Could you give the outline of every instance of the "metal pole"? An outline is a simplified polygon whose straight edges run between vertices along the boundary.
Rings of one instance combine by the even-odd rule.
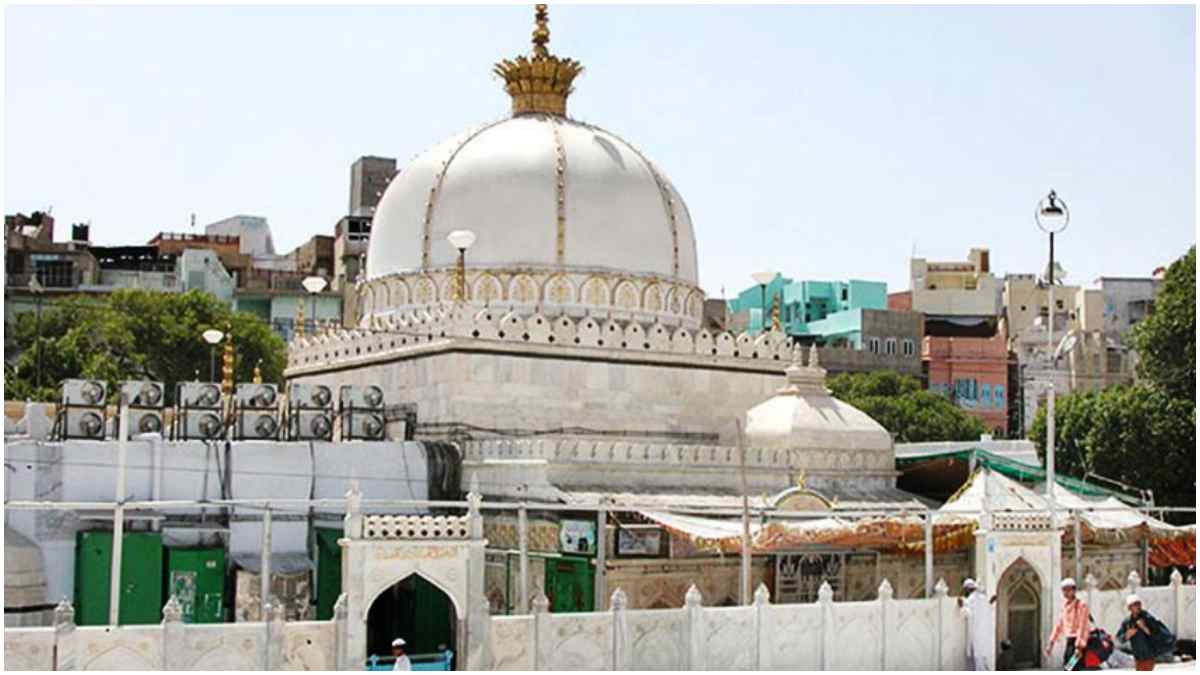
[[[40,389],[42,380],[42,356],[41,333],[41,319],[42,297],[39,292],[36,296],[36,387]]]
[[[1046,489],[1048,506],[1050,511],[1050,524],[1052,528],[1056,527],[1056,504],[1054,490],[1056,480],[1055,469],[1055,448],[1056,444],[1055,421],[1055,385],[1054,381],[1055,367],[1053,334],[1055,313],[1054,284],[1054,233],[1050,232],[1049,237],[1050,262],[1047,275],[1049,284],[1047,337],[1048,355],[1050,365],[1048,373],[1049,385],[1047,399],[1047,451],[1046,456],[1047,484]]]
[[[934,565],[933,542],[933,511],[927,511],[925,521],[924,541],[925,547],[925,598],[933,597],[934,583]]]
[[[116,627],[119,623],[119,617],[121,590],[121,569],[123,552],[124,504],[126,496],[126,475],[127,441],[125,432],[128,428],[128,401],[123,393],[119,400],[118,466],[115,495],[116,507],[113,513],[113,536],[110,581],[110,593],[109,624]]]
[[[739,594],[739,602],[743,605],[749,605],[752,599],[751,590],[752,542],[750,534],[750,522],[745,461],[745,449],[741,418],[736,419],[738,447],[740,485],[742,496],[742,527]]]
[[[607,513],[605,498],[601,498],[596,515],[597,529],[596,544],[597,548],[595,561],[596,565],[594,583],[594,608],[598,610],[602,607],[606,597],[606,585],[605,574],[607,549],[606,542],[606,533]]]
[[[765,292],[766,288],[766,284],[760,284],[760,329],[765,333],[766,309],[766,297]]]
[[[528,525],[526,505],[522,502],[518,511],[519,574],[518,590],[519,596],[517,606],[519,614],[529,614],[529,607],[528,566],[529,562],[528,551],[528,536],[527,531]]]
[[[210,382],[215,382],[215,372],[216,364],[215,345],[210,343]]]
[[[262,543],[260,580],[261,584],[260,593],[260,604],[263,622],[269,622],[270,618],[267,614],[267,608],[270,602],[271,560],[272,532],[272,513],[269,507],[263,512],[262,529]]]
[[[1073,535],[1074,540],[1075,568],[1074,574],[1076,580],[1082,580],[1084,577],[1082,555],[1081,522],[1080,524],[1081,515],[1079,511],[1074,512]]]

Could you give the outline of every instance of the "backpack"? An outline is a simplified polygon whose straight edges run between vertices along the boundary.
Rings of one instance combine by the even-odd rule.
[[[1089,635],[1084,656],[1084,666],[1091,669],[1099,668],[1100,664],[1106,662],[1112,654],[1114,649],[1114,642],[1111,636],[1103,629],[1097,627],[1092,630]]]

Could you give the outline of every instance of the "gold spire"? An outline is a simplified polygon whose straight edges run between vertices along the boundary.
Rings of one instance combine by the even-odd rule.
[[[512,98],[512,111],[514,115],[526,113],[543,113],[566,116],[566,100],[572,91],[572,81],[584,68],[575,60],[551,55],[546,46],[550,40],[547,6],[539,3],[535,7],[535,27],[532,34],[533,52],[531,56],[519,56],[514,59],[505,59],[495,64],[493,71],[505,80],[505,89]]]
[[[227,396],[232,394],[234,382],[234,348],[231,324],[226,323],[226,339],[224,348],[222,374],[222,390]]]

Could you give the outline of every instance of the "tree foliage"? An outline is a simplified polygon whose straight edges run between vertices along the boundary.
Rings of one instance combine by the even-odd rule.
[[[259,317],[246,313],[235,313],[212,295],[196,290],[178,294],[124,288],[99,301],[79,297],[46,303],[41,314],[41,386],[37,387],[37,351],[38,319],[34,312],[19,314],[9,327],[12,340],[6,346],[5,391],[6,399],[57,401],[60,380],[79,377],[106,380],[112,392],[122,379],[148,379],[165,382],[168,400],[173,402],[175,383],[199,378],[207,381],[210,369],[210,346],[200,338],[202,332],[212,327],[225,332],[230,325],[235,349],[235,382],[250,381],[259,360],[263,382],[281,382],[286,359],[286,344]],[[217,348],[217,380],[221,378],[221,344]]]
[[[845,373],[828,378],[828,387],[835,397],[860,409],[894,435],[897,442],[919,442],[977,440],[987,431],[986,425],[979,419],[968,414],[941,395],[922,389],[919,380],[893,371],[877,371],[868,373]]]
[[[1144,383],[1132,385],[1120,385],[1093,392],[1077,392],[1055,399],[1055,471],[1081,478],[1090,472],[1136,487],[1153,490],[1156,504],[1171,506],[1196,506],[1195,475],[1195,401],[1169,397],[1163,389]],[[1045,406],[1039,409],[1030,431],[1030,436],[1044,461],[1046,449],[1047,416]]]
[[[1186,254],[1170,265],[1155,299],[1155,308],[1151,315],[1133,328],[1132,335],[1133,344],[1139,356],[1138,374],[1153,385],[1160,388],[1173,398],[1194,400],[1196,391],[1196,315],[1196,249],[1193,245]]]

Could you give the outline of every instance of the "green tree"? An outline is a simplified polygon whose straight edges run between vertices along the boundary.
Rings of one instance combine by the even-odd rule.
[[[1055,421],[1056,471],[1081,478],[1090,472],[1140,488],[1153,490],[1156,505],[1195,507],[1196,502],[1195,479],[1195,401],[1170,397],[1163,389],[1146,383],[1121,385],[1094,392],[1077,392],[1056,399]],[[1030,431],[1030,438],[1035,442],[1040,456],[1045,459],[1047,428],[1045,407],[1039,409]]]
[[[1173,398],[1195,400],[1196,386],[1196,249],[1193,245],[1186,254],[1170,265],[1156,296],[1154,312],[1132,330],[1132,341],[1139,357],[1138,374]]]
[[[33,312],[21,314],[10,325],[13,353],[6,355],[5,383],[7,399],[57,401],[59,381],[81,377],[108,381],[111,392],[124,379],[150,379],[165,382],[168,400],[173,402],[175,383],[198,378],[207,381],[210,369],[210,346],[199,337],[208,327],[231,332],[235,349],[235,382],[250,381],[255,365],[261,362],[261,372],[264,382],[281,382],[286,360],[286,345],[263,321],[252,314],[234,312],[210,294],[199,291],[174,294],[124,288],[99,301],[76,296],[45,305],[41,319],[41,386],[37,387],[37,319]],[[221,345],[217,348],[217,379],[220,375]]]
[[[828,387],[835,397],[858,408],[895,435],[896,442],[916,442],[978,440],[987,430],[983,422],[965,412],[943,396],[922,389],[919,380],[893,371],[876,371],[868,373],[845,373],[828,378]]]

